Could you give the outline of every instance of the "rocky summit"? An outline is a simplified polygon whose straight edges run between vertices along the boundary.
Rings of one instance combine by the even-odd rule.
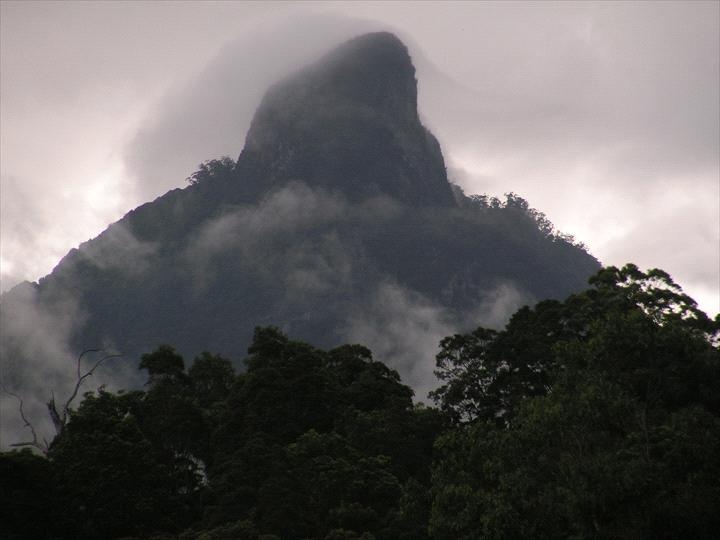
[[[435,138],[420,122],[417,110],[417,83],[414,69],[407,49],[397,37],[388,33],[376,33],[362,36],[344,44],[324,58],[276,85],[268,91],[253,120],[239,164],[242,173],[258,178],[260,194],[293,180],[341,193],[352,202],[385,194],[403,203],[425,206],[453,206],[454,202],[439,144]]]
[[[517,306],[547,298],[561,298],[581,289],[600,265],[580,246],[559,233],[521,198],[511,194],[505,201],[465,196],[448,182],[439,143],[418,119],[415,71],[406,47],[391,33],[374,33],[355,38],[270,88],[257,111],[238,160],[208,162],[191,183],[133,210],[98,236],[68,253],[52,272],[37,283],[23,283],[2,297],[1,307],[3,373],[13,387],[57,387],[72,374],[74,357],[85,348],[111,347],[124,353],[128,360],[108,364],[104,377],[134,372],[138,356],[164,343],[174,346],[189,359],[205,349],[242,361],[256,326],[276,325],[293,337],[325,347],[356,341],[370,346],[378,358],[397,368],[422,399],[432,385],[433,357],[441,337],[481,325],[499,326]]]

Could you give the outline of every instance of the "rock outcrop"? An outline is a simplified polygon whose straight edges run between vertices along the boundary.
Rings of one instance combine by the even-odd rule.
[[[454,202],[447,178],[442,154],[437,140],[420,122],[417,110],[417,85],[414,68],[406,47],[391,33],[377,33],[362,36],[344,44],[321,60],[273,86],[266,94],[252,122],[239,163],[243,176],[257,178],[259,195],[291,181],[301,181],[311,186],[339,192],[352,202],[386,194],[403,203],[421,206],[453,206]]]

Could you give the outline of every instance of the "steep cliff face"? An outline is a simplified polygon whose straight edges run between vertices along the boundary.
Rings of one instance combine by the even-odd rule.
[[[0,311],[4,373],[19,385],[32,385],[40,372],[44,389],[66,379],[68,366],[51,362],[64,357],[70,363],[80,350],[107,345],[125,352],[132,372],[138,355],[166,342],[190,357],[206,349],[242,359],[256,325],[276,325],[293,336],[328,348],[349,341],[367,344],[417,389],[421,398],[432,385],[433,355],[440,338],[482,324],[497,325],[520,304],[546,298],[561,298],[584,287],[588,276],[598,268],[598,262],[583,250],[540,229],[523,205],[489,206],[452,194],[438,143],[418,120],[415,72],[406,47],[392,34],[378,33],[356,38],[271,88],[259,107],[236,166],[217,178],[171,192],[132,211],[98,237],[74,249],[39,284],[20,287],[5,298]]]
[[[417,114],[417,83],[414,69],[406,47],[391,33],[377,33],[362,36],[343,45],[324,58],[271,88],[257,111],[246,139],[246,145],[239,159],[239,170],[258,179],[260,194],[294,180],[341,193],[352,202],[386,194],[407,205],[450,207],[454,203],[438,141],[422,125]]]

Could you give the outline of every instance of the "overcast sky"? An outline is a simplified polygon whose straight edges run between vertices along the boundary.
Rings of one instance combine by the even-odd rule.
[[[720,2],[709,2],[411,3],[78,2],[1,2],[0,156],[1,284],[3,291],[24,279],[35,280],[48,273],[69,249],[94,236],[135,206],[182,185],[199,162],[226,154],[237,158],[253,112],[268,85],[296,67],[313,60],[339,42],[368,30],[394,30],[408,45],[417,67],[421,118],[439,137],[452,178],[469,193],[518,193],[549,217],[561,231],[576,235],[602,263],[620,265],[632,261],[644,268],[665,268],[712,316],[720,310]]]

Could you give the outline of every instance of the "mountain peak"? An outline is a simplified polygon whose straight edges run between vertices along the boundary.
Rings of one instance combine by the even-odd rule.
[[[319,69],[325,71],[325,81],[335,85],[334,90],[349,99],[372,107],[397,120],[406,121],[417,121],[417,84],[414,67],[406,46],[395,35],[388,32],[379,32],[360,36],[343,44],[327,56],[324,62],[320,62]]]
[[[239,160],[239,169],[255,183],[261,194],[292,181],[301,181],[310,185],[341,193],[350,200],[359,200],[375,196],[389,196],[403,203],[422,206],[453,206],[454,202],[439,145],[434,136],[422,126],[417,113],[417,84],[414,67],[406,47],[393,33],[381,32],[362,35],[341,45],[321,59],[270,88],[256,113],[246,138],[246,144]]]

